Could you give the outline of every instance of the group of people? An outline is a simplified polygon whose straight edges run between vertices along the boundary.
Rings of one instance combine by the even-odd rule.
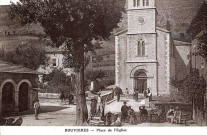
[[[65,95],[64,91],[61,91],[60,95],[60,99],[62,104],[65,102],[66,105],[66,101],[68,98],[68,103],[69,105],[73,104],[74,96],[74,95],[70,93],[66,94]]]
[[[124,102],[124,104],[121,108],[121,122],[123,123],[128,122],[132,125],[134,125],[136,122],[136,116],[135,111],[130,107],[132,106],[127,106],[126,104],[128,103]]]
[[[181,121],[182,112],[180,108],[177,106],[175,110],[173,107],[169,107],[171,108],[167,111],[166,116],[167,121],[171,123],[180,123]]]
[[[120,100],[120,97],[123,93],[121,88],[115,88],[115,90],[114,90],[117,97],[117,102],[121,101]],[[149,98],[151,101],[152,97],[152,93],[151,93],[149,88],[147,88],[147,89],[143,91],[144,95],[145,98]],[[137,101],[139,100],[139,91],[136,89],[134,89],[133,98],[136,102]],[[126,90],[125,98],[128,99],[130,98],[129,90],[127,87]]]

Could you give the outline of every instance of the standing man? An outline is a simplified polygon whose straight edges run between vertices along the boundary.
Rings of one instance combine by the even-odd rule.
[[[102,103],[101,99],[101,95],[102,94],[98,93],[97,102],[97,113],[100,114],[101,110]]]
[[[117,102],[121,101],[120,100],[120,96],[122,93],[122,92],[121,88],[117,87],[116,86],[115,91],[117,98]]]
[[[73,104],[74,96],[73,95],[69,93],[68,96],[69,105]]]
[[[138,101],[138,90],[136,89],[134,89],[134,97],[135,101]]]
[[[129,91],[127,87],[126,90],[126,98],[129,99]]]
[[[128,115],[128,105],[127,107],[126,102],[124,102],[124,104],[121,108],[121,120],[122,122],[126,122]]]
[[[40,109],[40,104],[38,99],[34,104],[35,115],[35,119],[38,120],[38,116]]]

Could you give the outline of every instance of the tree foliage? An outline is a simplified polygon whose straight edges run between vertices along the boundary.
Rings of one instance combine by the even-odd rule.
[[[202,56],[205,60],[207,63],[207,34],[205,31],[199,38],[198,36],[199,45],[198,43],[197,50],[194,54],[194,55],[198,55]]]
[[[207,9],[206,6],[202,12],[202,16],[199,18],[201,19],[199,23],[200,25],[200,30],[201,32],[198,37],[196,37],[199,43],[197,47],[197,51],[193,53],[195,54],[193,55],[198,55],[202,56],[205,60],[207,63]]]
[[[21,0],[17,4],[13,4],[10,14],[12,18],[17,18],[21,20],[21,24],[24,25],[30,23],[40,23],[44,30],[46,34],[50,36],[51,40],[58,46],[65,44],[70,53],[71,60],[71,64],[77,68],[79,68],[83,66],[80,54],[84,52],[89,51],[94,48],[91,42],[94,39],[99,39],[104,40],[109,38],[113,29],[118,27],[118,23],[119,23],[122,16],[122,12],[124,9],[125,0],[57,0]]]
[[[98,70],[96,71],[90,71],[86,72],[86,76],[87,80],[89,79],[91,81],[98,79],[101,79],[105,77],[105,72],[104,72],[100,70],[101,71]]]
[[[193,98],[195,98],[198,106],[201,107],[203,103],[203,97],[205,93],[206,87],[206,82],[204,78],[199,76],[199,71],[194,69],[193,71],[182,80],[178,80],[174,79],[171,80],[171,84],[175,87],[178,88],[177,95],[180,100],[187,103],[191,103]]]
[[[12,19],[20,20],[22,25],[30,23],[39,23],[43,28],[45,33],[50,37],[53,42],[57,47],[63,45],[66,47],[67,55],[69,63],[75,70],[76,74],[74,79],[76,84],[76,97],[77,101],[76,112],[76,119],[77,125],[81,125],[87,121],[87,116],[88,116],[85,96],[84,83],[84,68],[85,62],[84,58],[84,53],[90,51],[94,49],[92,42],[94,40],[104,40],[108,39],[114,29],[118,27],[118,23],[119,23],[122,17],[122,13],[124,10],[125,0],[21,0],[15,4],[12,4],[10,11],[10,15]]]
[[[14,64],[22,65],[22,66],[36,70],[37,69],[41,66],[39,65],[47,65],[47,61],[48,59],[45,54],[46,54],[45,50],[44,49],[39,47],[32,44],[27,44],[29,45],[21,45],[18,47],[13,51],[6,51],[2,50],[0,53],[1,53],[0,58],[1,59],[5,61],[10,62]]]
[[[68,92],[72,92],[74,90],[74,86],[72,84],[71,80],[71,76],[66,75],[66,73],[61,69],[54,69],[51,73],[48,74],[44,74],[43,77],[43,83],[46,83],[45,88],[49,92],[56,92],[65,91],[66,93]]]

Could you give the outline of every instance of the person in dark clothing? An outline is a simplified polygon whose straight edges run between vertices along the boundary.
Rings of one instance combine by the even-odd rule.
[[[64,91],[61,91],[60,97],[61,103],[65,102],[65,96]]]
[[[73,104],[74,96],[73,95],[69,93],[68,96],[69,105]]]
[[[145,110],[145,106],[141,106],[139,107],[140,113],[140,120],[141,122],[145,122],[148,121],[148,113],[146,109]]]
[[[112,123],[112,113],[109,111],[105,116],[105,124],[106,126],[110,126]]]
[[[139,93],[137,89],[134,89],[134,97],[135,101],[138,101],[139,97],[138,99],[138,93]]]
[[[129,120],[131,125],[135,125],[136,117],[135,112],[131,107],[130,105],[129,107],[129,112],[128,110]]]
[[[91,115],[92,117],[96,115],[97,109],[96,111],[97,105],[97,101],[94,97],[94,99],[91,99],[91,111],[90,109]]]
[[[121,108],[121,114],[122,112],[121,116],[121,120],[122,122],[126,122],[128,115],[128,109],[129,111],[127,104],[126,106],[126,102],[124,102],[124,104]]]
[[[116,89],[115,87],[115,93],[117,97],[117,102],[121,101],[120,100],[120,97],[122,93],[122,92],[121,88],[117,87]]]

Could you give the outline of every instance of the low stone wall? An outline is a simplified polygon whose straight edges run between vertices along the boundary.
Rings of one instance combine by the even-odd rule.
[[[103,95],[101,95],[102,100],[106,102],[112,101],[114,98],[114,92],[112,91]]]
[[[59,99],[60,95],[61,94],[55,93],[38,93],[38,97],[41,98],[55,99]]]

